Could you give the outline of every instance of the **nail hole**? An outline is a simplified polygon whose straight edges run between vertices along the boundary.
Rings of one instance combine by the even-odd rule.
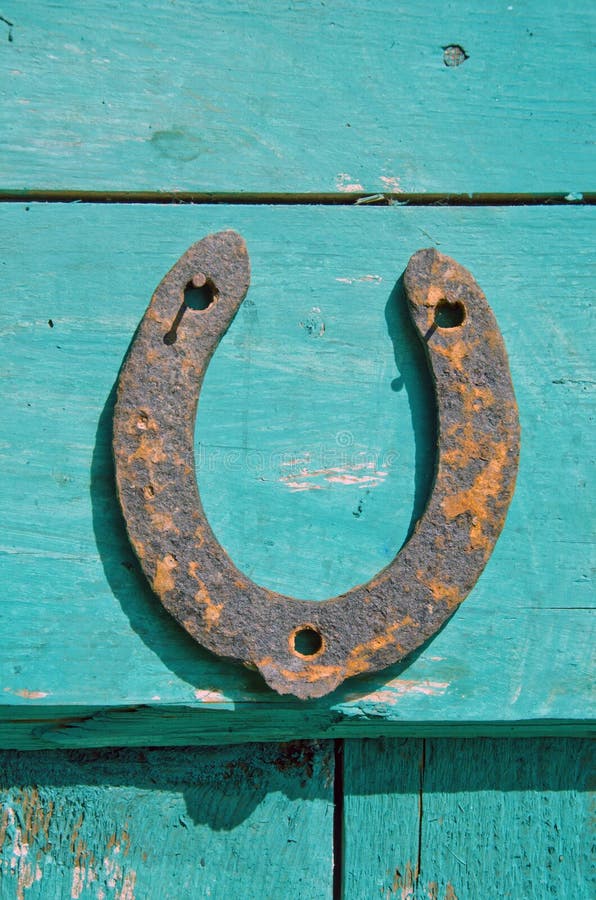
[[[184,301],[187,308],[198,311],[204,311],[214,302],[215,296],[215,290],[213,285],[202,273],[198,273],[188,284],[184,292]]]
[[[446,329],[461,326],[465,318],[465,306],[459,301],[451,302],[446,299],[440,299],[435,308],[434,321],[437,327]]]
[[[322,650],[323,640],[319,632],[309,626],[305,626],[296,630],[291,637],[291,644],[292,648],[296,654],[306,657],[313,656]]]
[[[216,298],[217,294],[214,284],[201,272],[197,272],[188,283],[184,291],[183,299],[170,329],[163,337],[164,344],[171,345],[176,342],[178,329],[181,323],[185,310],[204,311],[212,305]]]
[[[469,55],[461,45],[457,44],[443,46],[443,61],[445,66],[450,67],[457,67],[464,63],[469,57]]]

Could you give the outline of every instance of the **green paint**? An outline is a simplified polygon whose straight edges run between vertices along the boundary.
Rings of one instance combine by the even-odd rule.
[[[295,743],[288,745],[150,751],[121,750],[0,755],[0,896],[6,900],[46,900],[51,897],[80,900],[184,900],[196,897],[235,898],[291,897],[300,900],[325,900],[332,895],[333,751],[329,744]]]
[[[99,0],[93,6],[65,1],[52,3],[4,1],[3,14],[15,27],[0,29],[3,100],[0,110],[0,189],[257,191],[372,192],[580,192],[589,190],[593,179],[591,35],[595,26],[595,4],[533,0],[477,7],[464,0],[441,4],[303,0],[299,3],[271,4],[261,0],[214,2],[128,0],[125,5]],[[446,65],[445,46],[461,45],[467,57],[459,66]]]
[[[593,716],[590,669],[591,476],[588,431],[592,380],[586,319],[592,290],[590,233],[596,216],[591,208],[471,209],[90,206],[78,205],[4,205],[2,306],[5,443],[1,447],[3,584],[2,743],[9,746],[79,746],[112,742],[201,742],[322,735],[458,733],[587,731]],[[202,651],[162,611],[138,573],[114,497],[110,458],[110,393],[127,346],[157,282],[193,240],[220,227],[237,227],[247,238],[254,273],[249,296],[210,364],[202,394],[197,433],[200,489],[213,528],[238,565],[259,583],[318,600],[374,575],[403,541],[428,488],[430,399],[418,353],[395,310],[395,284],[411,253],[431,240],[469,266],[488,295],[509,349],[523,432],[522,457],[517,489],[502,538],[477,586],[456,616],[414,659],[378,675],[351,681],[328,699],[307,705],[271,694],[254,673]],[[375,485],[343,482],[336,467],[359,479],[361,452],[387,468]],[[307,452],[316,462],[296,465],[291,476],[321,489],[300,491],[289,488],[284,463]]]
[[[504,897],[539,900],[549,897],[589,900],[594,894],[594,882],[590,874],[592,831],[589,786],[594,766],[594,750],[591,742],[576,740],[465,740],[346,741],[344,751],[344,897],[404,897],[423,900],[499,900]]]

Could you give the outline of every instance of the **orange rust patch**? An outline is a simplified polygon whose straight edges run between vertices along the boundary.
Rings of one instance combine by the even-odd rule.
[[[153,525],[157,531],[173,531],[178,534],[179,532],[174,523],[172,516],[169,514],[161,512],[153,512],[151,515],[151,520]]]
[[[468,380],[461,382],[455,382],[454,387],[462,396],[464,414],[468,420],[472,419],[474,413],[479,411],[481,408],[493,406],[495,402],[494,394],[490,388],[477,386]]]
[[[191,359],[185,357],[181,362],[181,369],[187,378],[189,374],[193,374],[202,371],[202,366]]]
[[[355,647],[348,656],[346,663],[346,677],[348,677],[366,671],[370,668],[370,660],[375,653],[391,644],[395,644],[395,633],[404,627],[415,625],[414,621],[409,614],[398,622],[393,624],[382,634],[362,644]]]
[[[197,582],[198,588],[194,596],[195,601],[200,605],[204,607],[203,618],[205,624],[208,631],[218,624],[224,605],[223,603],[217,603],[212,600],[204,583],[199,577],[198,572],[200,567],[195,561],[191,561],[188,566],[188,574]]]
[[[477,341],[472,343],[459,337],[457,340],[444,346],[437,342],[433,342],[433,351],[447,358],[457,372],[461,373],[465,371],[465,367],[464,362],[471,352],[477,345]]]
[[[443,288],[435,284],[431,284],[428,290],[426,303],[434,308],[442,299],[445,299],[445,293]]]
[[[152,320],[159,324],[165,326],[167,329],[169,326],[169,322],[157,312],[157,310],[153,303],[154,298],[152,298],[151,304],[147,310],[145,314],[145,318]],[[149,353],[150,349],[146,352]]]
[[[256,662],[255,665],[260,669],[262,669],[271,666],[273,663],[273,659],[271,656],[267,656]]]
[[[452,519],[465,513],[472,514],[472,525],[470,531],[470,549],[482,549],[486,552],[490,552],[492,545],[490,538],[484,533],[484,526],[490,514],[488,508],[487,499],[499,499],[502,493],[503,472],[507,459],[508,448],[506,442],[497,442],[492,445],[493,451],[493,457],[479,473],[470,488],[445,497],[442,501],[442,507],[447,518]]]
[[[436,578],[430,578],[425,576],[422,570],[417,570],[416,575],[417,580],[431,592],[434,600],[438,602],[445,601],[450,608],[459,604],[462,598],[461,593],[458,589],[443,582]]]
[[[127,460],[129,464],[138,459],[150,464],[157,464],[165,461],[167,457],[163,449],[163,442],[158,438],[145,433],[141,437],[139,444],[135,451],[129,456]]]
[[[171,591],[175,586],[175,579],[173,573],[178,566],[178,562],[172,554],[168,554],[162,559],[157,561],[156,568],[156,572],[153,581],[153,588],[159,594],[165,593]]]
[[[200,569],[199,564],[195,561],[191,561],[188,565],[188,572],[191,577],[199,582],[200,580],[198,573]]]
[[[214,626],[218,624],[223,608],[223,603],[217,604],[211,599],[204,585],[195,593],[194,598],[196,602],[204,606],[203,618],[208,631]]]
[[[477,445],[467,440],[463,435],[459,445],[449,450],[444,450],[441,456],[440,467],[443,471],[448,468],[460,470],[466,468],[475,457],[475,453],[478,449]]]
[[[341,666],[327,666],[320,664],[312,664],[299,671],[294,671],[279,667],[278,672],[285,678],[290,681],[300,681],[313,682],[327,679],[331,677],[335,677],[343,671]]]

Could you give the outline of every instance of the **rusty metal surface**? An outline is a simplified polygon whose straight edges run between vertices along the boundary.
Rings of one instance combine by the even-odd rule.
[[[191,247],[160,283],[144,316],[120,374],[113,440],[118,493],[132,544],[155,593],[167,609],[198,642],[215,653],[255,666],[274,690],[306,699],[326,695],[349,676],[378,670],[406,656],[436,632],[467,595],[483,570],[502,528],[514,488],[519,452],[518,413],[503,340],[487,301],[470,273],[456,262],[432,249],[418,251],[410,260],[403,279],[410,313],[426,352],[434,382],[439,433],[434,486],[424,512],[408,542],[389,565],[366,584],[318,604],[277,594],[252,582],[237,569],[214,536],[201,505],[194,467],[193,438],[199,390],[208,362],[246,294],[250,278],[247,250],[241,236],[230,231],[209,236]],[[186,286],[207,284],[215,300],[204,310],[187,309],[183,301]]]

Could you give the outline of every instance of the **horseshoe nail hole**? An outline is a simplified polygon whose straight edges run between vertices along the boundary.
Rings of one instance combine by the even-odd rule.
[[[321,635],[317,630],[310,626],[304,626],[294,631],[290,638],[290,648],[298,655],[304,657],[310,657],[319,653],[323,647],[323,640]]]
[[[465,318],[465,306],[459,301],[451,302],[446,299],[440,299],[435,308],[434,321],[437,327],[446,329],[461,326]]]
[[[197,311],[204,311],[210,307],[215,299],[215,290],[214,286],[202,273],[198,273],[187,285],[184,292],[184,302],[187,308]]]
[[[457,44],[443,46],[443,61],[445,66],[450,67],[457,67],[464,63],[469,57],[469,55],[461,45]]]

